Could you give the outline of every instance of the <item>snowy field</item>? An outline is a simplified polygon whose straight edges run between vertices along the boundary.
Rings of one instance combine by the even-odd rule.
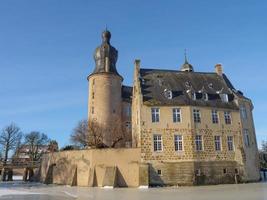
[[[192,187],[151,188],[147,189],[127,188],[106,189],[100,188],[76,187],[49,185],[45,185],[38,183],[24,183],[21,181],[14,181],[16,182],[4,183],[0,183],[0,199],[25,200],[35,199],[36,200],[71,200],[75,199],[84,200],[96,199],[103,200],[109,199],[124,200],[158,200],[162,199],[167,200],[195,200],[240,200],[238,199],[247,200],[267,200],[267,183],[257,183],[233,185],[200,186]]]

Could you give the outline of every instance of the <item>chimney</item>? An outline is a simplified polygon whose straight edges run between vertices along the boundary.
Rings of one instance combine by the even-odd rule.
[[[223,75],[223,71],[222,64],[216,64],[215,67],[215,71],[218,75],[222,76]]]
[[[142,62],[138,59],[135,59],[134,64],[136,69],[137,68],[139,71],[140,67],[140,62]]]

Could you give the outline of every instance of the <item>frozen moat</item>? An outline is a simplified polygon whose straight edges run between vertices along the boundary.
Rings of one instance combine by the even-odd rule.
[[[86,200],[95,199],[103,200],[107,199],[126,200],[157,200],[162,199],[167,200],[178,199],[185,200],[235,200],[239,199],[246,200],[260,200],[267,199],[267,183],[256,183],[232,185],[199,186],[193,187],[162,188],[151,188],[147,189],[125,188],[107,189],[99,188],[75,187],[49,185],[45,185],[37,183],[24,183],[17,181],[19,182],[0,183],[0,199],[10,199],[27,200],[31,199],[46,200],[68,200],[77,199],[81,200],[86,199]]]

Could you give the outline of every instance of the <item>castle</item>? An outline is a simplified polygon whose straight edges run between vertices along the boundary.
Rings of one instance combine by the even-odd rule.
[[[98,186],[113,185],[121,186],[160,185],[187,185],[244,182],[259,181],[259,174],[258,153],[252,112],[253,104],[241,91],[236,90],[224,73],[221,64],[215,64],[215,72],[196,72],[186,58],[180,69],[172,70],[142,68],[140,60],[135,60],[135,66],[133,87],[122,85],[123,78],[118,72],[116,66],[118,51],[110,44],[111,34],[107,29],[102,34],[102,44],[96,48],[94,55],[95,63],[95,70],[88,76],[89,86],[88,117],[90,122],[96,122],[102,130],[102,142],[105,147],[116,147],[96,150],[92,149],[87,152],[66,153],[46,158],[45,175],[49,169],[48,163],[54,163],[60,167],[59,161],[63,156],[77,170],[70,173],[76,174],[75,182],[80,181],[80,185]],[[81,164],[90,167],[88,172],[78,164],[87,156],[89,164]],[[64,183],[59,176],[57,183]],[[62,173],[62,166],[58,173]],[[90,178],[83,180],[85,176]],[[111,183],[106,183],[112,179]]]

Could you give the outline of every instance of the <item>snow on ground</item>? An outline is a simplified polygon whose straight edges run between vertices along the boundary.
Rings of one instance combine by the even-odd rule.
[[[0,189],[0,197],[6,195],[21,195],[36,194],[40,194],[42,193],[37,193],[25,191],[21,191],[12,189],[4,188],[5,189],[1,188]]]
[[[162,199],[167,200],[195,200],[193,199],[202,200],[235,200],[239,199],[246,200],[267,200],[267,183],[256,183],[232,185],[223,185],[203,186],[181,187],[150,188],[145,189],[133,188],[120,188],[108,189],[84,187],[75,187],[52,185],[46,185],[39,183],[25,183],[21,181],[13,182],[0,183],[0,199],[6,200],[8,199],[23,200],[27,199],[40,200],[72,200],[77,199],[82,200],[84,199],[89,200],[96,199],[103,200],[116,199],[139,200],[158,200]]]

